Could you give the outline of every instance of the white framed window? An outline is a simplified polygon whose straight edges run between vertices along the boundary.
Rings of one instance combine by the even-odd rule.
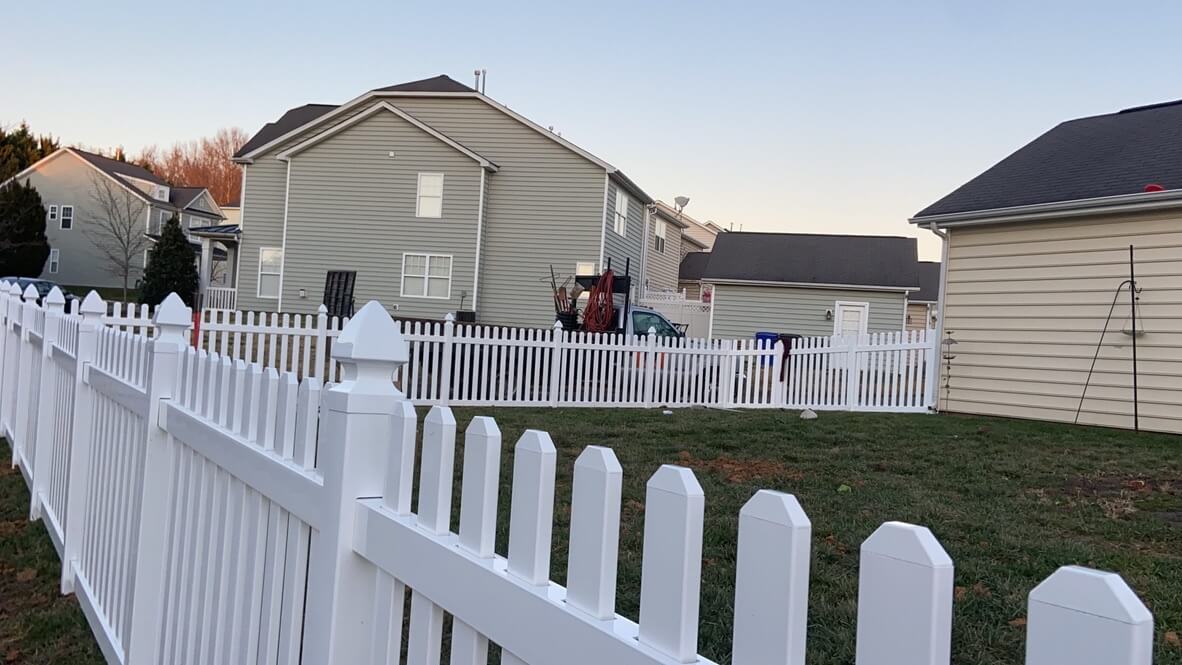
[[[402,297],[449,299],[452,277],[452,255],[414,254],[403,254],[401,293]]]
[[[73,229],[72,228],[74,217],[74,207],[71,205],[61,205],[60,229],[65,230]]]
[[[418,173],[416,212],[416,217],[423,218],[441,218],[442,212],[444,173]]]
[[[265,299],[279,299],[283,259],[283,250],[279,248],[264,248],[259,249],[259,265],[258,274],[257,297]]]
[[[621,236],[625,236],[627,227],[629,200],[628,196],[622,191],[617,189],[616,195],[614,224],[613,226],[615,233]]]
[[[596,274],[596,262],[576,262],[575,275],[578,276],[587,276]]]
[[[655,224],[654,233],[654,250],[660,253],[664,253],[666,246],[666,234],[667,230],[665,220],[657,219]]]
[[[51,249],[48,258],[48,273],[53,274],[57,274],[60,267],[60,253],[59,249]]]
[[[49,223],[50,222],[56,222],[58,219],[58,207],[55,203],[55,205],[49,205],[47,213]]]

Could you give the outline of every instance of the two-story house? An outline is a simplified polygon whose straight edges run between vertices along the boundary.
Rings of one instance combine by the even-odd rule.
[[[558,280],[610,266],[621,275],[628,263],[637,289],[641,286],[651,198],[616,167],[447,75],[369,91],[342,105],[307,105],[292,109],[259,130],[233,158],[243,166],[238,307],[242,309],[312,313],[322,302],[329,273],[351,273],[357,303],[376,298],[405,317],[441,318],[450,311],[474,311],[478,321],[519,325],[548,325],[554,317],[550,279],[552,266]]]
[[[9,180],[29,181],[39,194],[46,210],[46,233],[50,248],[50,254],[40,277],[74,287],[117,287],[122,285],[122,277],[99,246],[110,232],[101,231],[100,219],[109,219],[112,213],[99,201],[108,190],[115,195],[119,216],[143,221],[142,233],[146,235],[145,252],[133,260],[131,283],[135,282],[141,273],[154,236],[158,234],[163,223],[175,215],[186,229],[219,225],[224,218],[212,196],[204,187],[173,187],[157,175],[139,166],[75,148],[61,148],[28,167]]]

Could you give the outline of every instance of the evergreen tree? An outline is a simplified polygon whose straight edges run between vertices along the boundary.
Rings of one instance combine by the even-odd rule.
[[[7,131],[0,127],[0,181],[6,180],[37,161],[58,149],[59,145],[57,141],[50,136],[35,136],[31,131],[26,123],[22,122],[15,130]]]
[[[195,253],[180,226],[178,219],[175,215],[167,221],[155,246],[151,251],[141,284],[140,302],[150,305],[158,305],[172,292],[177,293],[187,305],[192,306],[199,284]]]
[[[46,212],[38,191],[27,180],[24,184],[14,181],[0,188],[0,276],[38,277],[42,271],[50,251],[46,235]]]

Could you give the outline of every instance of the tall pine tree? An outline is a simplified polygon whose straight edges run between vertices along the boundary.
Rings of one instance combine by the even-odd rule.
[[[27,180],[24,184],[14,181],[0,188],[0,276],[36,277],[40,275],[50,252],[46,232],[46,212],[38,191]]]
[[[150,305],[158,305],[172,292],[177,293],[187,305],[192,306],[199,286],[199,278],[196,263],[196,255],[180,226],[178,219],[174,216],[166,222],[159,239],[150,253],[141,284],[140,302]]]

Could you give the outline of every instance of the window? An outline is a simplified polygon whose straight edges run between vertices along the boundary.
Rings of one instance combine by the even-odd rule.
[[[403,254],[403,262],[401,294],[405,297],[416,297],[446,299],[450,298],[452,263],[452,257],[448,255]]]
[[[575,275],[578,276],[588,276],[596,274],[596,262],[576,262]]]
[[[73,219],[74,217],[74,207],[70,205],[63,205],[61,208],[60,229],[64,230],[68,230],[72,228]]]
[[[442,214],[443,184],[444,174],[436,173],[419,173],[417,194],[416,217],[425,218],[440,218]]]
[[[283,259],[283,250],[279,248],[259,248],[259,268],[257,294],[258,298],[279,299]]]
[[[614,229],[615,233],[621,236],[625,236],[627,225],[629,200],[627,195],[621,191],[617,189],[615,210]]]
[[[658,219],[655,224],[654,241],[654,250],[660,253],[664,253],[666,245],[666,221]]]
[[[60,265],[60,251],[57,249],[51,249],[48,258],[48,271],[50,274],[54,274],[58,273]]]
[[[638,311],[633,311],[633,332],[637,335],[647,335],[650,328],[655,329],[656,336],[665,337],[680,337],[678,331],[662,316],[654,312]]]
[[[58,205],[50,205],[48,209],[48,221],[53,222],[57,221],[58,217]]]

